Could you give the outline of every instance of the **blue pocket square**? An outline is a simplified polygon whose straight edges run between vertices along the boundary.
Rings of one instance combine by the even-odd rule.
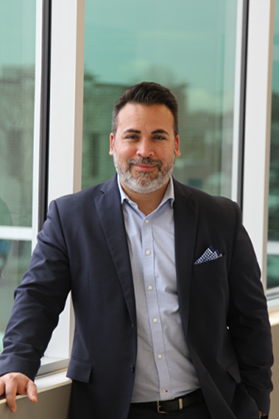
[[[199,264],[217,259],[217,258],[222,257],[222,255],[216,248],[214,251],[214,249],[211,245],[196,261],[194,264],[196,265]]]

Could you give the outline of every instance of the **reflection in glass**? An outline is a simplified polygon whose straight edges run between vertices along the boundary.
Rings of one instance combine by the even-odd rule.
[[[112,158],[108,155],[112,108],[115,102],[127,87],[142,81],[154,81],[169,87],[179,102],[179,127],[181,142],[181,157],[177,159],[174,175],[178,180],[211,193],[231,196],[232,145],[233,127],[236,24],[237,0],[213,0],[209,2],[198,0],[167,2],[156,0],[143,0],[139,2],[103,0],[86,0],[85,30],[84,118],[83,145],[83,171],[82,184],[83,188],[109,179],[115,173]]]
[[[0,314],[0,353],[2,350],[2,339],[11,311],[13,304],[13,297],[15,288],[20,284],[23,274],[27,270],[29,263],[31,252],[31,242],[23,241],[16,241],[0,240],[0,265],[1,263],[0,272]]]
[[[272,94],[272,106],[271,129],[271,141],[270,164],[269,197],[269,208],[268,231],[268,241],[272,242],[273,250],[276,254],[268,255],[267,274],[267,288],[270,289],[279,286],[279,0],[275,0],[275,7],[274,37],[273,56],[273,71]]]
[[[267,288],[269,289],[277,287],[279,287],[279,255],[268,255],[267,260]]]
[[[33,148],[34,102],[35,48],[36,0],[10,0],[8,1],[0,1],[0,353],[2,349],[2,336],[11,312],[13,301],[13,293],[29,263],[31,252],[31,241],[9,240],[17,237],[19,227],[32,227],[32,182]]]
[[[12,225],[31,227],[32,196],[33,134],[34,98],[35,54],[35,20],[36,2],[29,0],[23,0],[19,2],[15,0],[0,1],[0,198],[6,202],[12,214]]]
[[[10,241],[6,239],[0,238],[0,276],[6,264],[10,251],[11,243]],[[4,201],[0,198],[0,226],[11,226],[12,224],[12,216],[10,211],[8,207]]]

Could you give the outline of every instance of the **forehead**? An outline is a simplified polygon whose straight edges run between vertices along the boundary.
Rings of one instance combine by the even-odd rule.
[[[174,123],[174,119],[172,114],[170,110],[165,105],[157,104],[147,106],[142,104],[134,103],[128,103],[119,111],[117,119],[117,130],[122,131],[126,129],[135,129],[137,128],[141,130],[144,128],[148,130],[163,129],[173,130]]]

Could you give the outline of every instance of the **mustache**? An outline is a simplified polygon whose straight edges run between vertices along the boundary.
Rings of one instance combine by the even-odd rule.
[[[129,159],[127,162],[127,163],[130,169],[131,165],[145,164],[148,164],[154,166],[158,166],[159,170],[161,168],[163,164],[161,160],[152,160],[151,158],[147,157],[146,158],[134,159]]]

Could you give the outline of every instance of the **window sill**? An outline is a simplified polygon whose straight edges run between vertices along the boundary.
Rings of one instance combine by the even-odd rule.
[[[38,371],[38,372],[37,376],[41,376],[45,374],[50,374],[55,373],[60,370],[65,369],[67,368],[69,363],[69,359],[44,356],[41,360],[41,365]]]
[[[64,369],[63,370],[57,371],[56,372],[36,377],[35,382],[35,383],[37,387],[38,393],[49,390],[65,385],[71,384],[72,381],[67,377],[66,376],[67,371],[68,370]]]
[[[279,311],[278,311],[274,311],[269,313],[269,318],[271,326],[275,326],[279,324]],[[278,310],[278,306],[277,305],[277,310]]]

